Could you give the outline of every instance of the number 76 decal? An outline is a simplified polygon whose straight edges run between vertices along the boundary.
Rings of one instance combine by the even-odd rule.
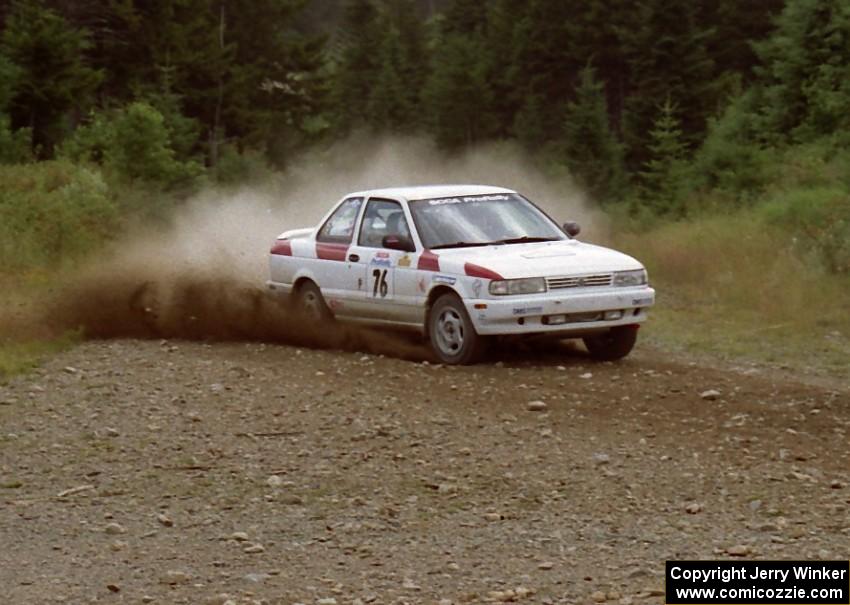
[[[388,285],[386,280],[387,270],[385,269],[374,269],[372,273],[374,278],[373,293],[373,297],[377,297],[379,292],[382,298],[387,296],[388,292]]]

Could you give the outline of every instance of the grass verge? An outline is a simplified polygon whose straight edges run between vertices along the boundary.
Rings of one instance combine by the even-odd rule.
[[[760,208],[721,215],[698,217],[686,221],[663,223],[641,230],[630,228],[617,232],[611,244],[636,257],[646,265],[657,292],[657,302],[644,332],[646,340],[664,349],[706,355],[734,361],[754,361],[828,375],[843,379],[850,379],[850,283],[847,275],[833,272],[800,247],[800,239],[783,228],[765,220]]]
[[[80,341],[80,334],[73,332],[52,340],[15,341],[11,340],[0,341],[0,384],[5,382],[14,375],[27,372],[38,366],[45,358],[67,349]]]

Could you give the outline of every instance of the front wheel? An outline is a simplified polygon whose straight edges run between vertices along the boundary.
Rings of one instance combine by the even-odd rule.
[[[620,359],[626,356],[631,352],[636,342],[638,329],[638,325],[617,326],[605,333],[586,337],[582,339],[590,355],[595,359],[605,361],[612,361]]]
[[[445,294],[438,298],[432,307],[428,316],[428,333],[431,348],[439,359],[446,364],[458,364],[462,365],[475,363],[483,354],[486,343],[485,338],[477,334],[467,312],[458,296],[454,294]]]

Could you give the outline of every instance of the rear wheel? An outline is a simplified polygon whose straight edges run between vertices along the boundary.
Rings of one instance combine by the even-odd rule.
[[[428,316],[428,333],[431,348],[441,361],[448,364],[472,364],[480,359],[486,347],[486,339],[477,333],[459,297],[454,294],[444,294],[438,298],[432,307]]]
[[[313,281],[307,281],[298,288],[295,298],[295,310],[305,319],[311,323],[318,324],[332,319],[332,314],[325,301],[318,286]]]
[[[595,359],[606,361],[612,361],[620,359],[628,355],[631,351],[636,343],[638,328],[636,325],[628,325],[615,327],[604,333],[583,338],[584,343],[591,356]]]

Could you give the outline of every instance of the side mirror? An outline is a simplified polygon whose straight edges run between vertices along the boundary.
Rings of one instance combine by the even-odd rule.
[[[572,221],[568,221],[563,224],[563,230],[571,237],[576,237],[580,233],[581,229],[580,225],[576,222]]]
[[[382,238],[382,246],[385,248],[407,252],[415,252],[415,246],[413,242],[410,238],[400,235],[390,234],[392,235],[387,235]]]

